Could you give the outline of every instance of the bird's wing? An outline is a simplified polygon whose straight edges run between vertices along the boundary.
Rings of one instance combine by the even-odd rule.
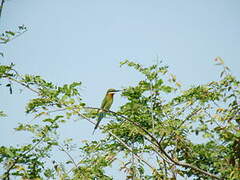
[[[105,96],[103,100],[101,105],[101,109],[104,109],[105,105],[106,107],[107,101],[107,96]]]

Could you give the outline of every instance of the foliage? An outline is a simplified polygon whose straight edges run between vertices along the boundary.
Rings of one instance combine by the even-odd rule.
[[[18,26],[18,30],[16,31],[14,31],[8,30],[2,33],[0,33],[0,45],[3,45],[8,43],[12,40],[13,40],[18,37],[25,33],[27,30],[26,26],[24,25],[20,25],[22,26]],[[4,57],[4,53],[2,52],[0,52],[0,56],[3,57]],[[1,16],[1,12],[2,8],[0,5],[0,18]],[[3,4],[4,0],[2,2]]]
[[[100,141],[90,141],[84,140],[80,146],[73,145],[72,139],[67,139],[60,143],[59,137],[59,128],[70,120],[79,117],[91,122],[96,115],[97,108],[86,106],[79,93],[78,88],[82,83],[76,82],[61,86],[57,86],[39,76],[18,74],[13,65],[0,65],[0,72],[1,84],[7,87],[12,94],[12,84],[16,83],[37,95],[26,105],[26,113],[34,115],[36,120],[26,124],[20,123],[14,130],[19,131],[26,131],[32,134],[32,142],[18,147],[9,147],[1,146],[0,151],[0,162],[4,163],[5,171],[0,178],[5,179],[16,176],[31,179],[113,179],[105,170],[117,162],[121,164],[119,170],[125,172],[128,179],[175,179],[180,176],[198,179],[240,179],[240,121],[239,90],[240,82],[233,76],[224,64],[222,59],[218,57],[215,61],[223,68],[219,81],[212,81],[206,84],[196,86],[183,90],[176,77],[168,72],[168,67],[157,64],[149,67],[145,67],[137,63],[126,60],[121,62],[121,66],[128,66],[133,68],[144,76],[143,80],[139,81],[137,85],[124,88],[122,92],[122,97],[127,99],[126,103],[121,106],[117,112],[108,111],[110,119],[109,124],[99,127],[105,135]],[[66,163],[52,158],[51,154],[59,150],[64,152],[69,159]],[[71,157],[71,153],[78,148],[78,161]],[[49,161],[54,163],[49,166]],[[2,110],[0,116],[4,116]]]
[[[20,25],[22,26],[18,26],[18,30],[16,31],[12,31],[8,30],[0,34],[0,44],[5,44],[12,40],[21,35],[27,31],[27,29],[25,25]]]

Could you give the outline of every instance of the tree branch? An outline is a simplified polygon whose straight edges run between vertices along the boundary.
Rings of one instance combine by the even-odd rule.
[[[2,0],[1,2],[0,11],[0,18],[1,20],[2,8],[3,10],[3,5],[5,1],[6,0]]]
[[[68,150],[65,150],[62,146],[58,144],[57,146],[59,146],[60,150],[66,153],[67,155],[71,160],[77,169],[77,167],[78,167],[76,162],[75,162],[73,158],[67,151]]]
[[[10,80],[11,81],[13,81],[23,86],[33,92],[39,95],[40,97],[40,92],[39,92],[36,90],[32,88],[28,85],[18,80],[8,76],[6,77],[4,77]]]

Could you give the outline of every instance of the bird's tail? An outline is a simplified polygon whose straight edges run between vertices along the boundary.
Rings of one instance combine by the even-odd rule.
[[[101,121],[105,115],[105,113],[104,112],[100,112],[98,115],[97,123],[96,124],[94,128],[93,133],[93,135],[95,131],[98,127]]]

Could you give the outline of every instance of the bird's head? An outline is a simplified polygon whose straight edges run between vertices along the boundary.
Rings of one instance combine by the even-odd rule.
[[[107,94],[116,94],[114,93],[118,92],[122,90],[118,90],[111,88],[107,90]]]

